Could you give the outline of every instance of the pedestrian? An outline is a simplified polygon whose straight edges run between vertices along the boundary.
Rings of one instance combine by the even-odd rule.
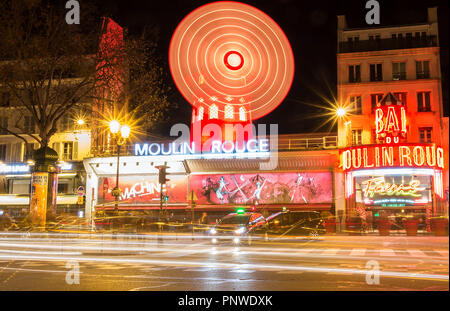
[[[203,212],[200,222],[202,224],[206,224],[208,223],[207,214],[206,212]]]

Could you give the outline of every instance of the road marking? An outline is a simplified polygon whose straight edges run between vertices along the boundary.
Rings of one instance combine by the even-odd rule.
[[[407,250],[408,254],[409,252],[411,256],[414,257],[426,257],[426,253],[425,255],[422,251],[418,250]]]
[[[395,252],[397,256],[408,256],[409,254],[406,250],[400,249],[395,249],[394,252]]]
[[[389,249],[384,249],[380,250],[380,256],[397,256],[395,252],[393,251],[395,250]]]
[[[321,254],[323,255],[327,255],[332,256],[337,254],[340,249],[327,249]]]
[[[366,249],[356,248],[351,251],[350,256],[364,256],[366,251]]]

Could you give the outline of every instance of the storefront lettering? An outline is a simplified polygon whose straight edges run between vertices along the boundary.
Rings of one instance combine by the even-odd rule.
[[[132,197],[140,196],[151,195],[157,192],[160,193],[159,184],[146,182],[139,182],[141,183],[136,183],[131,187],[129,187],[125,188],[122,194],[121,199],[124,200],[130,199]]]
[[[380,145],[376,146],[372,145],[372,146],[349,148],[343,151],[342,152],[342,166],[344,171],[348,170],[387,167],[419,167],[444,168],[444,149],[433,145],[428,146],[420,145],[409,145],[387,146]]]
[[[419,197],[422,195],[416,192],[425,190],[425,188],[420,186],[420,181],[416,180],[412,180],[408,185],[400,184],[400,185],[392,183],[386,183],[384,177],[376,177],[360,183],[366,187],[362,190],[365,197],[373,198],[375,194],[382,195],[392,196],[397,195],[411,196],[415,197]]]
[[[174,143],[163,144],[165,143],[153,143],[135,144],[135,156],[145,156],[152,155],[150,156],[165,155],[181,155],[196,154],[195,142],[178,144]],[[206,151],[215,154],[244,153],[248,153],[269,152],[269,143],[268,139],[251,139],[243,144],[239,144],[232,141],[212,141],[211,145],[211,149]]]

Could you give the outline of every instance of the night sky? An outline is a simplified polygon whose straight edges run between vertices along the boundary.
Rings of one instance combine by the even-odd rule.
[[[293,133],[326,132],[331,129],[329,125],[318,129],[318,125],[323,121],[321,110],[311,105],[327,105],[320,95],[332,100],[336,93],[336,68],[337,26],[336,15],[345,14],[350,28],[371,27],[365,23],[365,0],[355,1],[350,0],[332,1],[316,0],[312,1],[280,0],[256,0],[252,1],[240,1],[254,6],[272,17],[281,27],[290,41],[295,56],[295,78],[291,89],[285,101],[271,113],[255,123],[278,123],[281,134]],[[131,33],[139,33],[145,25],[158,28],[160,32],[158,50],[163,61],[162,65],[168,76],[167,82],[173,89],[172,97],[178,107],[173,109],[165,122],[154,132],[167,137],[170,126],[177,122],[190,124],[191,106],[182,97],[171,80],[167,57],[171,37],[176,27],[184,17],[199,6],[214,1],[160,0],[156,1],[150,0],[116,0],[102,1],[98,0],[102,12],[114,19]],[[421,23],[427,20],[427,7],[438,6],[439,30],[445,113],[448,117],[448,73],[449,61],[448,38],[449,19],[448,0],[432,1],[379,0],[381,11],[381,26]]]

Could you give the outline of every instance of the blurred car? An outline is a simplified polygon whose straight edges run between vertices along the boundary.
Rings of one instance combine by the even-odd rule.
[[[311,211],[282,211],[267,217],[266,229],[268,234],[279,235],[298,235],[317,236],[325,233],[325,229],[323,225],[323,219],[319,212]]]
[[[241,211],[229,214],[219,220],[218,223],[210,228],[208,233],[211,238],[211,241],[214,245],[220,241],[232,240],[234,244],[239,244],[249,235],[262,228],[266,221],[264,217],[261,213],[253,212],[246,212]]]

